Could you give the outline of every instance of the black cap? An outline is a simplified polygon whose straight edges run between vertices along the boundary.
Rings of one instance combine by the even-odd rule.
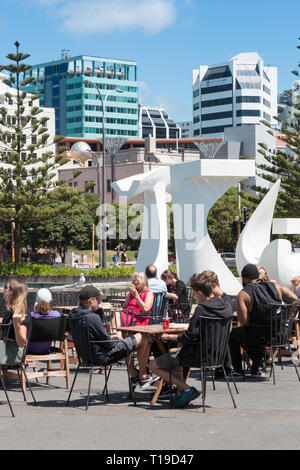
[[[98,298],[104,297],[97,288],[91,285],[85,285],[87,286],[83,287],[79,294],[79,298],[82,300],[87,300],[92,297],[100,297]]]
[[[241,273],[242,278],[246,278],[252,280],[257,279],[259,278],[259,274],[257,266],[253,264],[248,264],[246,265],[245,265]]]

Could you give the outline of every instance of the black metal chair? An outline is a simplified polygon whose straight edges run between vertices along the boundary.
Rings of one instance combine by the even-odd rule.
[[[25,360],[27,365],[31,362],[39,361],[40,362],[47,361],[48,365],[46,370],[29,372],[27,374],[27,378],[33,378],[46,377],[48,385],[49,381],[49,378],[54,376],[65,377],[66,381],[66,388],[70,388],[70,374],[67,337],[66,333],[67,317],[65,316],[59,316],[61,317],[47,318],[32,318],[32,329],[30,338],[30,342],[59,342],[59,347],[51,346],[48,353],[42,354],[27,352]],[[60,361],[60,368],[53,369],[51,365],[51,361]]]
[[[154,299],[151,314],[150,312],[149,319],[150,319],[149,324],[159,324],[161,323],[165,313],[166,307],[166,303],[165,292],[161,292],[159,293],[155,293],[154,295]]]
[[[116,307],[122,307],[128,295],[129,291],[127,288],[127,290],[112,288],[110,288],[110,296],[109,300],[112,305]]]
[[[66,405],[68,406],[70,401],[71,396],[78,373],[80,368],[87,368],[90,370],[89,377],[88,390],[86,402],[86,411],[89,405],[92,376],[94,370],[105,368],[105,386],[102,394],[106,393],[106,398],[109,402],[108,388],[107,386],[109,377],[112,367],[116,362],[109,364],[98,364],[93,361],[92,351],[91,346],[97,344],[105,346],[105,344],[110,343],[110,344],[119,342],[121,340],[94,341],[89,339],[88,328],[86,318],[75,319],[69,319],[68,321],[75,346],[79,362],[73,381]],[[129,388],[129,394],[132,398],[135,406],[136,404],[135,396],[134,394],[128,369],[129,356],[130,354],[127,349],[127,368],[126,366]]]
[[[8,337],[11,326],[12,327],[12,322],[7,324],[0,324],[0,329],[2,341],[1,345],[0,356],[0,378],[11,412],[13,417],[15,416],[12,409],[11,404],[8,398],[7,391],[4,378],[13,376],[17,375],[18,379],[20,383],[22,394],[25,402],[27,402],[25,393],[25,389],[22,378],[24,376],[32,397],[34,403],[37,407],[37,404],[30,383],[29,383],[25,368],[26,366],[26,361],[25,359],[27,351],[29,338],[27,338],[27,342],[23,349],[22,357],[19,363],[15,363],[9,364],[7,362],[6,349],[6,345],[9,341]],[[3,373],[3,367],[5,371],[3,375]],[[12,371],[16,370],[16,374]]]
[[[187,291],[187,299],[190,306],[194,303],[195,298],[192,288],[189,286],[186,287]]]
[[[203,412],[205,412],[206,386],[207,374],[209,372],[213,373],[218,368],[222,368],[227,385],[233,404],[234,408],[237,408],[230,386],[224,365],[224,362],[227,350],[232,319],[230,318],[225,319],[210,317],[199,317],[199,342],[194,344],[195,350],[195,360],[189,367],[201,369],[202,393],[202,402]],[[171,389],[170,406],[172,406],[172,382],[171,369],[169,378]],[[234,379],[231,375],[237,394],[238,392]],[[198,358],[196,352],[198,348]]]
[[[244,370],[246,362],[250,367],[249,357],[250,359],[252,354],[263,351],[262,356],[266,366],[266,358],[269,353],[271,357],[271,368],[269,378],[273,377],[273,384],[276,385],[274,361],[274,352],[278,350],[278,362],[283,370],[283,365],[281,357],[281,351],[286,350],[292,359],[293,354],[291,350],[291,340],[294,324],[294,320],[297,315],[297,303],[286,304],[275,302],[263,307],[264,322],[257,324],[249,324],[247,328],[256,330],[260,333],[260,337],[264,337],[264,341],[256,345],[256,344],[247,345],[245,339],[243,341],[242,347],[244,351]],[[298,380],[300,381],[300,377],[297,366],[293,360],[292,360]]]
[[[168,309],[170,320],[175,323],[189,323],[190,319],[190,311],[191,307],[190,304],[178,303],[180,304],[168,304]]]
[[[15,417],[7,391],[5,384],[5,381],[3,377],[2,366],[6,353],[6,345],[9,332],[12,325],[12,321],[7,324],[0,324],[0,374],[0,378],[1,384],[5,394],[12,416],[13,417]]]
[[[297,302],[290,304],[285,304],[273,303],[269,305],[270,321],[269,325],[270,331],[270,338],[267,344],[270,348],[271,356],[271,365],[270,378],[273,374],[273,383],[275,386],[275,370],[273,356],[275,350],[279,350],[278,359],[280,362],[281,368],[283,368],[280,351],[283,349],[288,352],[292,359],[291,342],[290,341],[294,324],[294,320],[297,314]],[[298,380],[300,381],[298,369],[294,361],[292,360]]]

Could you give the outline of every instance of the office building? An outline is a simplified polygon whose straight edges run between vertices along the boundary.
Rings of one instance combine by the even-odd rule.
[[[137,64],[133,61],[84,56],[69,57],[69,54],[63,54],[62,59],[33,66],[28,72],[24,73],[24,78],[29,75],[34,77],[34,82],[25,88],[29,91],[42,94],[41,102],[42,106],[55,108],[55,122],[56,134],[66,136],[88,138],[102,138],[102,110],[101,101],[96,88],[84,80],[88,80],[98,86],[105,103],[105,130],[107,138],[118,136],[130,138],[138,138],[138,97]]]
[[[224,137],[224,128],[258,123],[262,120],[266,120],[271,126],[277,124],[274,118],[277,114],[277,67],[265,66],[262,58],[255,52],[251,53],[240,53],[225,63],[210,66],[202,65],[197,69],[193,70],[193,137]]]
[[[182,121],[177,123],[178,125],[181,129],[181,137],[184,139],[192,139],[193,137],[193,126],[192,121]]]
[[[11,136],[7,135],[0,143],[0,166],[12,170],[11,177],[15,181],[13,173],[14,165],[1,161],[6,157],[10,157],[14,150],[11,144],[15,137],[14,133],[16,129],[17,95],[17,90],[4,83],[8,76],[0,73],[0,106],[5,108],[8,112],[5,116],[6,125],[10,127]],[[44,153],[51,152],[55,155],[56,147],[53,143],[55,135],[55,113],[53,108],[45,108],[41,107],[41,113],[38,114],[36,119],[43,120],[43,127],[47,128],[48,137],[44,145],[34,150],[33,156],[40,159]],[[37,144],[38,136],[32,133],[32,126],[29,124],[22,128],[22,143],[25,145],[21,152],[21,158],[24,162],[29,152],[28,147],[32,144]],[[24,101],[24,110],[23,117],[35,106],[39,106],[38,100],[32,101],[32,96],[28,93]],[[31,176],[30,169],[40,166],[40,163],[26,165],[27,175],[23,179],[32,179],[37,176]],[[53,171],[54,176],[53,180],[57,179],[57,172]],[[0,128],[3,127],[0,123]],[[6,126],[4,129],[8,130]]]
[[[157,108],[142,106],[140,106],[139,111],[139,138],[143,139],[149,136],[151,136],[157,139],[168,139],[181,138],[181,130],[174,120],[171,119],[163,108]]]

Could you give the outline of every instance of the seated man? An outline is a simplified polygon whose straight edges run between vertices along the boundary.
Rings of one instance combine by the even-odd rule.
[[[145,273],[147,277],[149,289],[155,294],[158,293],[163,293],[161,292],[167,293],[167,288],[166,284],[162,279],[158,279],[157,276],[157,268],[152,264],[151,264],[146,267]]]
[[[157,380],[158,377],[152,376],[147,376],[146,371],[150,348],[148,338],[138,333],[132,336],[123,339],[120,332],[116,332],[115,336],[108,335],[102,320],[102,310],[99,306],[101,295],[98,289],[91,285],[87,285],[80,290],[79,299],[79,307],[72,310],[67,318],[73,320],[86,318],[89,336],[89,340],[100,341],[105,341],[105,343],[91,345],[92,358],[95,365],[105,365],[124,359],[128,350],[129,354],[136,350],[139,366],[139,371],[136,370],[131,360],[129,367],[129,373],[131,377],[132,385],[135,386],[139,383],[142,388],[145,388]]]
[[[182,344],[181,348],[175,352],[170,352],[149,362],[149,367],[152,372],[164,379],[164,381],[169,382],[169,369],[173,370],[171,377],[173,383],[177,388],[177,395],[173,403],[175,407],[181,408],[200,395],[199,391],[185,383],[183,377],[183,366],[191,366],[199,361],[199,347],[193,343],[198,343],[199,339],[199,317],[203,316],[208,317],[228,318],[232,317],[232,309],[228,303],[214,295],[212,287],[212,282],[210,276],[200,274],[195,274],[191,277],[189,284],[192,288],[198,304],[194,314],[190,321],[189,327],[182,335],[170,334],[163,334],[161,338],[164,342],[171,340],[178,341]]]
[[[296,295],[286,287],[282,286],[276,282],[267,282],[260,278],[258,268],[253,264],[247,264],[243,269],[241,273],[243,285],[244,288],[239,292],[237,299],[237,312],[238,320],[241,326],[233,329],[230,336],[229,344],[234,372],[234,378],[243,377],[241,351],[241,347],[245,348],[252,362],[251,377],[256,378],[264,378],[265,374],[260,369],[264,355],[264,350],[267,339],[269,335],[269,326],[259,326],[251,329],[251,324],[262,325],[266,323],[264,316],[264,306],[273,302],[277,302],[281,303],[283,299],[287,303],[292,303],[298,300]]]

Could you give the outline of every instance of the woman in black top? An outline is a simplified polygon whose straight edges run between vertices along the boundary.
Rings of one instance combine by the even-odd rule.
[[[187,289],[185,284],[183,281],[179,280],[177,274],[169,270],[165,270],[161,275],[161,279],[165,281],[168,291],[165,296],[169,300],[170,304],[178,305],[178,309],[183,313],[181,314],[188,315],[190,312],[191,308],[188,301]]]
[[[6,301],[7,305],[7,309],[2,319],[2,323],[6,324],[12,321],[12,325],[8,337],[6,348],[7,357],[5,363],[9,365],[12,365],[20,362],[22,357],[23,351],[31,332],[31,316],[27,314],[27,298],[28,288],[25,282],[14,279],[9,282],[8,287],[9,290]]]

